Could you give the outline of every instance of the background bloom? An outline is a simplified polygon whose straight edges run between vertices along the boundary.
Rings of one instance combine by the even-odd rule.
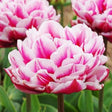
[[[71,28],[67,27],[63,28],[60,24],[54,21],[45,21],[40,27],[38,31],[34,28],[30,29],[27,33],[27,37],[24,41],[20,40],[19,39],[17,44],[18,50],[13,50],[13,51],[9,53],[9,61],[11,65],[9,68],[5,69],[15,86],[22,91],[28,93],[40,93],[44,92],[51,93],[64,93],[69,94],[74,92],[78,92],[84,89],[97,90],[101,89],[103,86],[103,84],[99,84],[108,76],[109,71],[108,68],[103,65],[107,60],[107,56],[103,56],[104,48],[105,50],[104,46],[103,39],[96,34],[96,33],[91,31],[86,25],[82,24],[77,25]]]
[[[26,33],[25,33],[27,29],[34,27],[38,30],[39,27],[42,22],[46,20],[52,20],[59,21],[59,15],[56,15],[56,12],[52,5],[48,5],[50,4],[46,1],[48,0],[1,0],[0,3],[0,47],[8,47],[15,46],[16,44],[17,39],[22,39],[22,40],[26,37]]]
[[[72,2],[72,6],[74,11],[77,16],[78,16],[77,21],[75,21],[71,24],[83,23],[87,24],[90,27],[95,31],[107,38],[111,43],[112,41],[112,4],[111,0],[71,0]]]

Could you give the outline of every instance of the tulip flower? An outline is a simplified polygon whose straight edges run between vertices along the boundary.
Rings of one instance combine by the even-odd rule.
[[[34,94],[46,92],[47,93],[56,93],[54,94],[62,93],[69,94],[74,92],[78,92],[85,89],[94,90],[100,90],[103,86],[102,81],[107,77],[109,73],[109,69],[105,66],[103,64],[107,61],[107,57],[103,55],[104,50],[105,50],[103,41],[102,36],[99,36],[84,24],[79,24],[70,28],[67,26],[64,28],[58,23],[54,21],[50,20],[52,21],[46,21],[40,26],[38,31],[34,28],[31,29],[26,32],[27,38],[24,39],[24,41],[20,40],[18,40],[17,45],[18,50],[14,50],[10,52],[8,56],[11,66],[5,69],[5,70],[10,77],[16,88],[17,88],[24,92],[29,93],[34,93]]]
[[[24,40],[24,39],[26,36],[26,30],[31,28],[34,27],[38,30],[38,29],[42,22],[48,20],[52,20],[59,21],[59,15],[56,15],[56,12],[52,5],[49,5],[48,1],[46,0],[1,0],[0,3],[0,48],[3,47],[7,47],[16,46],[16,43],[18,39]]]
[[[112,41],[112,4],[111,0],[71,0],[72,2],[72,6],[75,13],[78,17],[77,20],[72,22],[72,24],[83,23],[87,24],[88,26],[92,28],[92,30],[93,30],[107,38],[111,43]]]

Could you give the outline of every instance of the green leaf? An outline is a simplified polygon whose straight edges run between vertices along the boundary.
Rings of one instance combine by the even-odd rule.
[[[4,88],[0,86],[0,98],[1,102],[5,108],[6,108],[10,111],[8,112],[16,112],[16,109],[15,109],[13,104],[12,103],[9,99],[4,89],[2,89]]]
[[[93,112],[94,108],[93,110],[93,102],[92,95],[91,91],[87,90],[83,91],[82,90],[79,100],[78,105],[81,112]]]
[[[112,81],[110,80],[106,82],[104,88],[104,104],[105,104],[108,109],[111,103],[112,105],[112,98],[111,100],[112,96]]]
[[[93,95],[93,100],[94,108],[94,112],[98,112],[99,108],[98,107],[99,103],[98,105],[98,98],[94,96]],[[103,112],[108,112],[107,109],[103,103]]]
[[[39,101],[43,104],[47,104],[52,106],[56,108],[57,108],[57,95],[52,94],[48,94],[44,93],[45,94],[38,95]],[[68,102],[66,101],[64,101],[64,108],[65,112],[78,112],[78,110]]]
[[[1,105],[1,101],[0,103],[0,112],[2,112],[3,106]]]
[[[109,108],[109,111],[107,112],[112,112],[112,103]]]
[[[3,86],[6,91],[7,91],[8,87],[12,85],[12,83],[10,77],[5,73],[4,81],[3,82]]]
[[[57,112],[57,109],[54,107],[50,105],[45,104],[41,104],[41,111],[39,112]]]
[[[78,93],[73,93],[68,95],[64,95],[65,101],[68,102],[75,107],[78,108],[78,100],[80,96],[81,92],[76,92]]]
[[[7,91],[7,93],[9,97],[9,99],[15,102],[22,103],[23,98],[22,100],[22,98],[26,95],[25,94],[18,90],[13,86],[13,85],[9,87]]]
[[[21,108],[21,112],[27,112],[26,109],[26,98],[24,98],[23,101]]]
[[[40,103],[38,99],[37,95],[31,95],[31,112],[39,112],[40,110]]]

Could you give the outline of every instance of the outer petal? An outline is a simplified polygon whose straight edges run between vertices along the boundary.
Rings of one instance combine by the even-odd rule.
[[[9,53],[8,57],[9,61],[10,62],[12,67],[17,68],[20,66],[24,66],[25,64],[23,59],[19,52],[17,50],[13,50],[13,51]]]
[[[52,83],[54,82],[49,83],[47,90],[48,93],[62,93],[69,94],[74,92],[78,92],[86,88],[86,86],[82,81],[74,79],[73,81],[69,81],[65,83]]]
[[[48,21],[50,22],[47,21],[45,22],[40,26],[39,31],[42,33],[50,33],[53,38],[64,38],[65,36],[63,29],[63,27],[58,23],[54,21]]]

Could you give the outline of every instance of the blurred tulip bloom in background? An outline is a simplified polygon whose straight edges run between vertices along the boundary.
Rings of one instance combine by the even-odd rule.
[[[77,19],[78,20],[72,21],[72,25],[74,24],[83,23],[87,24],[90,27],[95,31],[100,34],[107,38],[111,43],[112,41],[112,1],[110,0],[71,0],[72,2],[72,6],[75,13],[78,16]]]
[[[57,93],[55,94],[62,93],[69,94],[74,92],[78,92],[85,89],[94,90],[100,90],[103,86],[104,85],[100,83],[108,76],[109,71],[108,68],[103,65],[107,60],[107,57],[103,55],[104,50],[105,50],[104,46],[103,39],[94,32],[84,24],[80,24],[76,25],[71,28],[67,27],[67,25],[64,29],[60,24],[54,21],[45,21],[40,27],[38,31],[34,28],[31,29],[26,32],[27,37],[24,41],[20,40],[18,40],[17,45],[18,50],[13,50],[13,51],[9,53],[9,61],[11,65],[9,68],[5,69],[6,73],[7,72],[15,86],[22,91],[28,93],[41,93],[45,92],[50,93]]]
[[[46,0],[1,0],[0,3],[0,47],[7,47],[16,46],[16,43],[17,39],[21,39],[23,40],[26,36],[25,32],[26,32],[27,29],[34,27],[38,30],[39,27],[42,22],[46,20],[52,20],[59,21],[59,15],[56,15],[56,12],[52,5],[49,5],[48,1]]]

